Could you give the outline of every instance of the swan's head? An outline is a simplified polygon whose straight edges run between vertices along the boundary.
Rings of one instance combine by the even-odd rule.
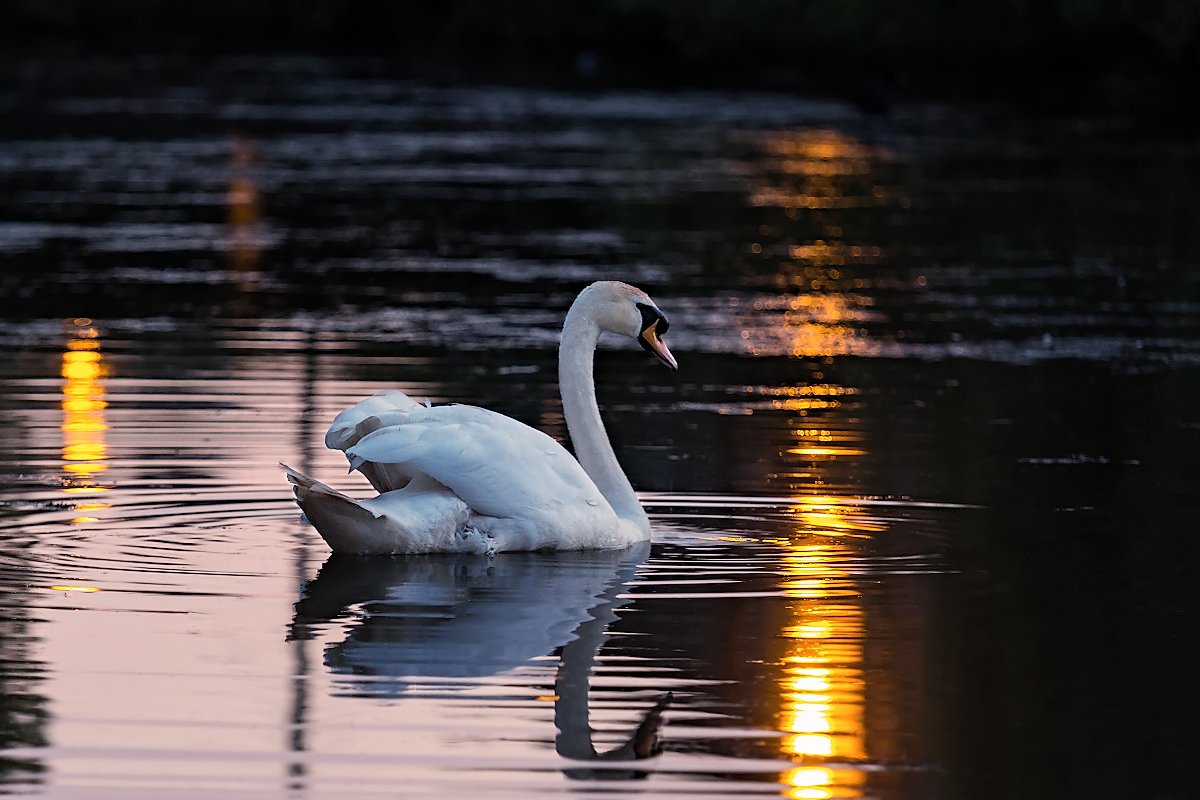
[[[665,315],[645,292],[631,285],[615,281],[601,281],[591,285],[582,292],[577,302],[582,301],[601,330],[627,336],[636,340],[644,348],[673,370],[678,368],[677,362],[662,339],[670,325]]]

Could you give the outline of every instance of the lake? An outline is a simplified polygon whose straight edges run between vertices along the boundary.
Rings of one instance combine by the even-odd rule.
[[[7,65],[0,106],[0,623],[0,793],[52,798],[367,797],[926,798],[1183,797],[1193,789],[1200,609],[1197,478],[1200,474],[1200,144],[1147,134],[1123,119],[1021,118],[991,107],[901,106],[882,119],[834,102],[770,94],[553,91],[406,83],[369,64],[301,59],[224,59],[203,64],[149,60]],[[574,293],[596,279],[626,280],[648,291],[670,318],[675,374],[629,343],[606,342],[597,359],[598,398],[618,456],[652,517],[652,544],[627,551],[336,559],[292,503],[280,460],[358,496],[370,489],[322,439],[338,409],[388,387],[430,402],[483,404],[566,440],[556,375],[557,334]]]

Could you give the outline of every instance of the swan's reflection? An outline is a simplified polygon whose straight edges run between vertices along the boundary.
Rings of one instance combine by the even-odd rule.
[[[556,751],[569,759],[617,761],[644,759],[659,753],[658,731],[670,694],[648,711],[623,745],[599,754],[593,744],[588,711],[589,678],[596,656],[624,600],[620,598],[649,554],[648,542],[624,550],[551,553],[513,553],[490,559],[482,556],[456,555],[389,558],[332,555],[303,590],[296,607],[289,639],[313,639],[319,628],[338,619],[348,621],[346,637],[325,649],[324,662],[332,672],[346,677],[361,694],[398,696],[416,679],[481,677],[499,674],[562,648],[555,686]],[[570,777],[634,778],[645,773],[568,769]]]

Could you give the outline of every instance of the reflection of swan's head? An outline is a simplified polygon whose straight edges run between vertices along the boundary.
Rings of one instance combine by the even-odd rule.
[[[660,337],[668,331],[669,323],[664,314],[644,291],[628,284],[616,281],[601,281],[592,284],[583,290],[572,307],[581,309],[592,319],[602,332],[612,332],[635,339],[643,348],[652,353],[672,369],[677,369],[677,362]]]

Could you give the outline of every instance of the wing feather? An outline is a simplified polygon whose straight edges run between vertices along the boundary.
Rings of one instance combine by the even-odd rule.
[[[336,416],[327,432],[325,441],[327,448],[345,450],[373,431],[399,421],[398,417],[418,407],[417,403],[399,390],[386,390],[364,399],[350,407],[345,409]]]
[[[556,441],[545,434],[504,415],[474,406],[453,405],[429,407],[418,406],[399,415],[387,415],[391,424],[368,433],[345,451],[355,469],[367,463],[400,465],[405,473],[427,475],[453,491],[477,513],[493,517],[514,518],[552,512],[565,506],[608,506],[578,462]]]

